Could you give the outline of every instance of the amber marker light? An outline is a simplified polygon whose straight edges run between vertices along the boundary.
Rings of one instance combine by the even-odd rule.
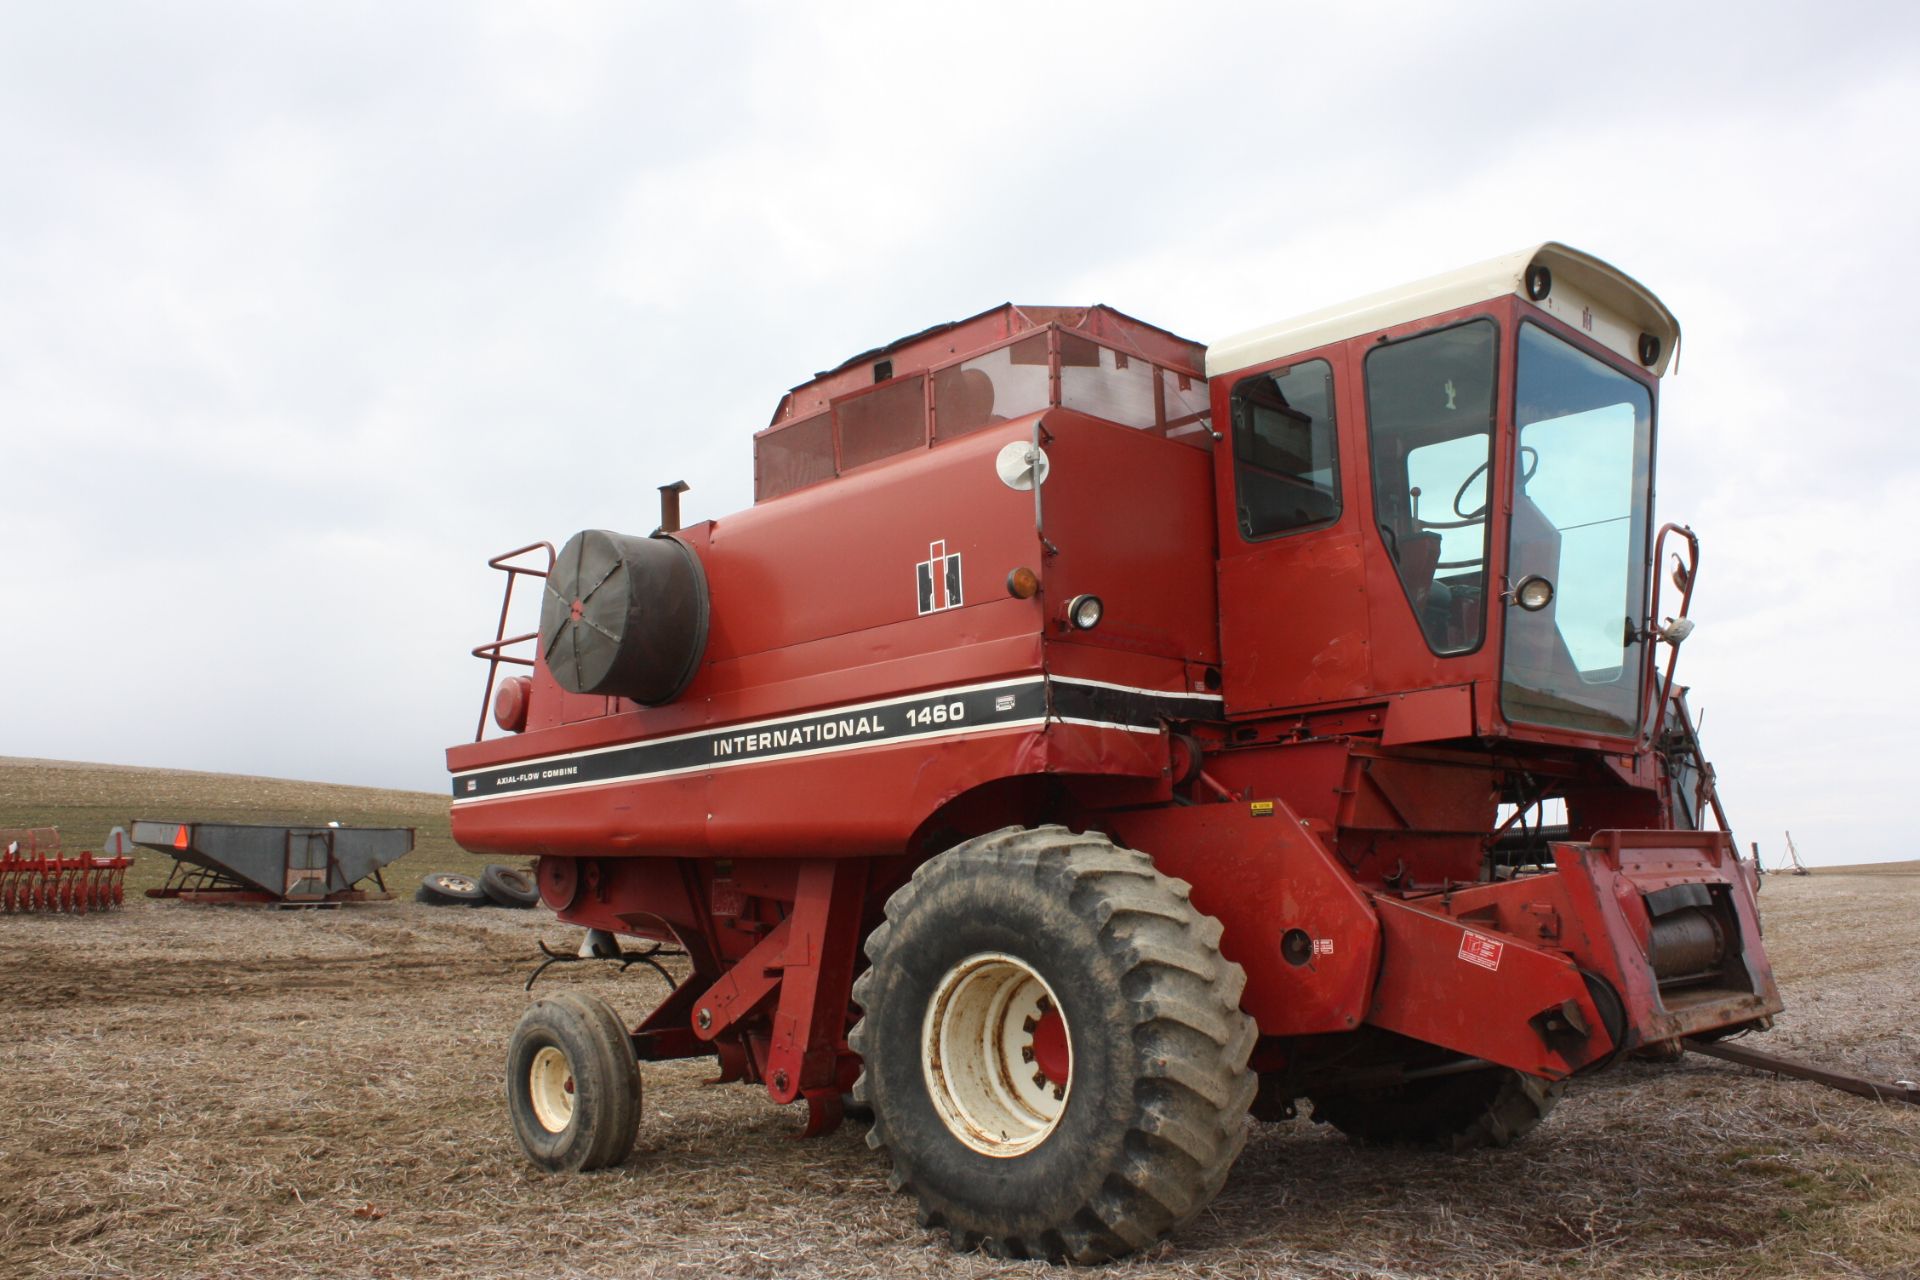
[[[1037,574],[1028,567],[1018,567],[1010,572],[1007,578],[1007,589],[1010,596],[1020,599],[1031,599],[1037,594],[1039,587]]]

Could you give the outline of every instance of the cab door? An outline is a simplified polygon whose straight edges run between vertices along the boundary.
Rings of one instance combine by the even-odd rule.
[[[1357,430],[1361,416],[1348,352],[1338,344],[1209,379],[1222,438],[1214,451],[1220,550],[1219,571],[1224,699],[1229,716],[1357,698],[1369,689],[1369,622],[1364,565],[1365,449]]]

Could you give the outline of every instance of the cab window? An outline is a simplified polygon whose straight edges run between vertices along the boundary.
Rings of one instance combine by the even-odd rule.
[[[1336,447],[1332,371],[1329,362],[1316,360],[1242,379],[1231,394],[1237,517],[1241,535],[1251,541],[1334,522],[1341,511]]]
[[[1488,480],[1494,434],[1496,329],[1490,320],[1477,320],[1373,348],[1365,361],[1366,398],[1374,477],[1374,515],[1380,536],[1431,649],[1440,654],[1462,653],[1478,648],[1484,629],[1491,503]]]

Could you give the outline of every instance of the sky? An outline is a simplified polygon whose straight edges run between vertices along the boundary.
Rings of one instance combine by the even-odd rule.
[[[751,503],[751,441],[784,390],[859,350],[1003,302],[1106,303],[1202,342],[1551,238],[1597,253],[1651,286],[1680,318],[1686,338],[1662,394],[1659,517],[1689,522],[1705,540],[1692,635],[1680,660],[1736,832],[1776,861],[1789,828],[1803,859],[1831,863],[1920,856],[1920,839],[1886,823],[1920,716],[1912,659],[1920,554],[1915,365],[1900,316],[1918,295],[1920,16],[1892,5],[1375,5],[359,3],[0,5],[0,670],[0,753],[440,790],[446,747],[472,735],[501,588],[487,556],[586,527],[652,529],[658,484],[685,478],[688,520],[722,516]]]

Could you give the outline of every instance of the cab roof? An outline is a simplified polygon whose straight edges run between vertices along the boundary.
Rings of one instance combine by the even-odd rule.
[[[1651,291],[1601,259],[1557,242],[1545,242],[1478,264],[1242,333],[1207,346],[1205,374],[1211,378],[1510,294],[1527,298],[1528,276],[1536,266],[1551,272],[1552,289],[1534,304],[1638,362],[1638,335],[1648,333],[1660,340],[1659,356],[1648,368],[1663,375],[1678,348],[1679,322]]]

